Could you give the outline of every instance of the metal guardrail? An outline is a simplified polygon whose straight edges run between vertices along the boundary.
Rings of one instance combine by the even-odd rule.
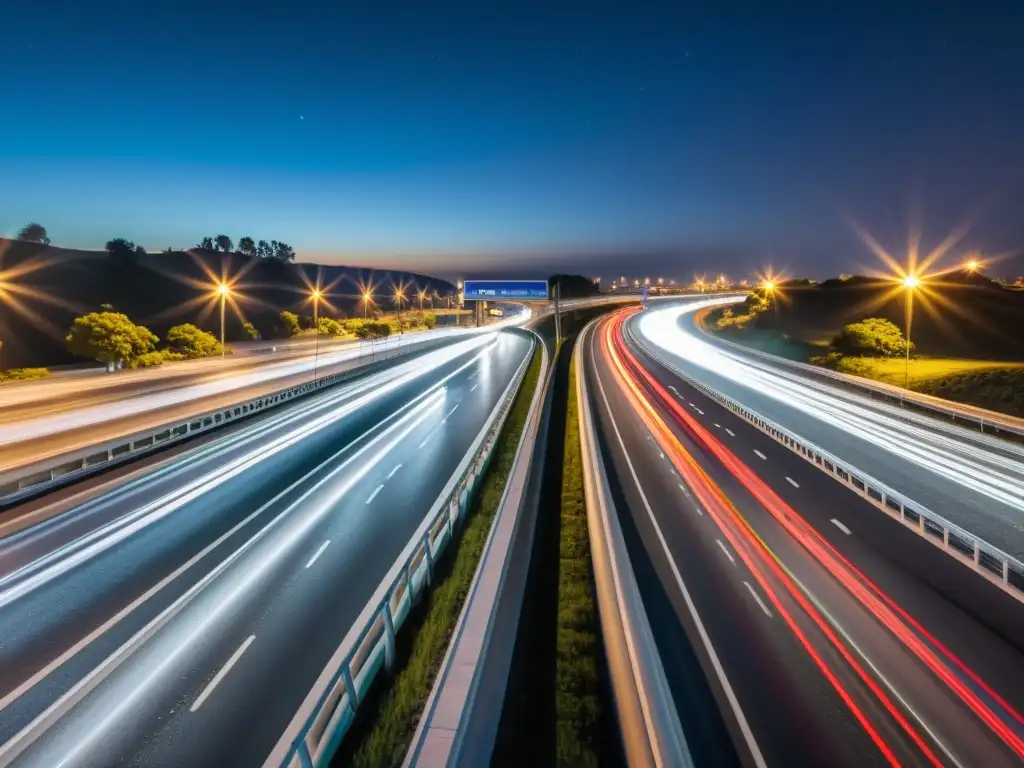
[[[582,350],[586,348],[586,339],[593,331],[593,321],[583,329],[574,361],[579,418],[585,499],[599,614],[613,692],[627,763],[634,766],[692,766],[692,761],[642,600],[611,494],[596,433],[584,368]]]
[[[403,764],[407,766],[474,766],[489,764],[499,725],[529,565],[535,509],[524,509],[543,406],[548,390],[549,354],[539,335],[530,332],[542,350],[542,365],[536,388],[518,445],[510,473],[466,600]]]
[[[264,411],[303,396],[341,383],[364,373],[367,366],[420,350],[423,345],[416,343],[367,352],[367,362],[344,371],[257,397],[229,406],[207,411],[150,428],[113,440],[90,446],[23,467],[0,473],[0,506],[11,504],[34,494],[83,478],[175,443]]]
[[[661,355],[638,336],[626,325],[625,334],[648,355],[704,393],[730,410],[875,506],[1018,600],[1024,602],[1024,562],[1007,553],[914,501],[834,455],[748,408],[732,398],[710,387],[687,373]]]
[[[309,768],[327,765],[353,721],[356,711],[381,668],[390,668],[394,661],[396,633],[407,617],[413,605],[430,585],[435,562],[452,538],[455,526],[465,514],[480,478],[488,467],[494,447],[532,358],[532,350],[518,370],[453,475],[399,556],[388,571],[328,663],[264,765],[294,768]]]
[[[951,420],[975,425],[981,432],[996,432],[1000,431],[1024,437],[1024,419],[992,411],[981,407],[957,403],[910,390],[894,385],[876,381],[805,363],[784,359],[761,350],[757,350],[715,335],[716,342],[732,348],[738,353],[762,359],[781,367],[788,368],[833,381],[869,395],[879,395],[887,400],[896,401],[938,414]],[[703,334],[708,332],[698,325]]]

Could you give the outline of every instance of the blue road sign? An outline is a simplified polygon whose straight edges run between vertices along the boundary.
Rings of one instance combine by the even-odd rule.
[[[469,301],[477,300],[492,301],[510,300],[529,301],[548,301],[548,284],[546,280],[469,280],[464,283],[464,300]]]

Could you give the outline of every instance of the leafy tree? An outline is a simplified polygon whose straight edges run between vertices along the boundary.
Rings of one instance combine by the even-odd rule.
[[[345,335],[345,330],[341,323],[334,319],[321,316],[318,320],[318,335],[327,335],[339,337]]]
[[[295,313],[287,311],[283,311],[279,314],[290,337],[300,334],[301,330],[298,317]]]
[[[831,348],[843,354],[882,357],[895,357],[906,353],[907,343],[900,329],[891,321],[881,318],[868,318],[861,321],[849,324],[843,328],[831,343]]]
[[[131,241],[124,238],[115,238],[106,243],[105,248],[111,256],[122,257],[142,256],[146,253],[145,249]]]
[[[227,253],[232,252],[234,248],[234,244],[231,238],[224,234],[219,234],[213,239],[217,250]]]
[[[17,239],[23,241],[39,243],[45,245],[50,245],[50,240],[46,228],[39,223],[33,222],[22,228],[18,234]]]
[[[243,237],[239,240],[238,247],[240,252],[247,256],[253,257],[257,255],[257,249],[254,240],[250,237]]]
[[[273,251],[269,243],[265,240],[261,239],[257,246],[257,256],[262,259],[268,259],[272,256]]]
[[[203,330],[190,323],[175,325],[168,331],[167,340],[171,350],[180,354],[186,359],[197,359],[221,354],[222,350],[220,342],[213,334]]]
[[[213,240],[211,237],[204,237],[198,246],[198,248],[206,250],[214,250],[215,248]]]
[[[275,242],[273,258],[282,263],[288,263],[294,261],[296,255],[294,249],[286,243],[273,241]]]
[[[94,312],[75,319],[66,338],[67,347],[71,353],[83,357],[94,359],[109,366],[119,363],[131,364],[137,358],[153,350],[159,339],[145,327],[136,325],[124,314],[112,312]]]
[[[427,329],[432,329],[436,326],[437,320],[436,314],[432,311],[428,311],[423,313],[422,319],[423,323]]]
[[[256,340],[260,339],[260,333],[251,322],[245,322],[243,326],[246,333],[251,339]]]

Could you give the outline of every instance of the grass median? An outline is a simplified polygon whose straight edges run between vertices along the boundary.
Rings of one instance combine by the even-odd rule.
[[[562,479],[555,679],[555,760],[559,766],[597,766],[600,762],[599,748],[604,741],[600,732],[602,718],[601,667],[603,654],[595,595],[586,508],[584,497],[575,369],[570,362]]]
[[[436,565],[434,584],[410,615],[397,638],[395,670],[372,689],[331,765],[373,768],[398,765],[402,762],[444,656],[477,567],[512,466],[540,374],[542,351],[538,345],[497,443],[492,460],[470,505],[470,509],[453,543],[454,551],[446,552]]]

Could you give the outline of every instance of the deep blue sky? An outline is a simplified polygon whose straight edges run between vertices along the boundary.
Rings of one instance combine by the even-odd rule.
[[[112,236],[127,236],[151,249],[187,246],[217,232],[288,241],[305,260],[407,267],[443,275],[548,272],[555,268],[607,275],[623,273],[688,277],[696,271],[724,270],[737,278],[767,264],[818,277],[877,265],[844,218],[851,214],[895,253],[904,250],[908,225],[919,219],[927,245],[968,219],[974,225],[962,246],[988,254],[1024,248],[1024,20],[1020,3],[773,3],[727,4],[734,10],[685,10],[683,5],[725,7],[726,3],[574,3],[476,2],[472,3],[218,2],[8,0],[0,11],[3,118],[0,122],[0,229],[11,233],[30,219],[43,222],[56,243],[95,248]]]

